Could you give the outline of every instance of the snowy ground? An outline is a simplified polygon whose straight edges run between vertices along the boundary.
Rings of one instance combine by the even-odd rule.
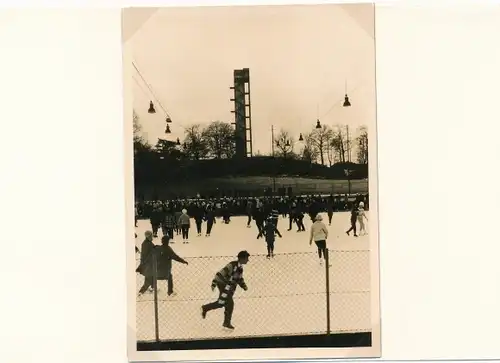
[[[165,281],[159,281],[159,332],[161,340],[174,340],[305,334],[320,334],[326,332],[326,275],[324,266],[320,266],[315,246],[308,243],[310,221],[307,215],[305,219],[306,232],[297,233],[295,226],[288,232],[288,219],[280,219],[278,226],[283,238],[277,238],[275,245],[275,258],[271,260],[266,259],[266,245],[262,239],[256,240],[257,230],[253,220],[250,228],[246,228],[246,217],[233,217],[227,226],[218,219],[210,237],[197,237],[194,222],[190,231],[190,244],[182,244],[182,239],[174,238],[173,250],[189,262],[188,266],[173,262],[173,271],[175,296],[167,297]],[[344,232],[349,225],[349,212],[334,213],[328,241],[331,265],[329,274],[331,304],[330,315],[332,332],[350,332],[371,331],[370,308],[370,274],[369,235],[356,238],[347,236]],[[232,333],[222,330],[223,308],[210,312],[205,320],[201,319],[200,306],[217,298],[217,292],[211,292],[210,285],[214,274],[234,258],[239,251],[244,249],[248,250],[251,256],[244,273],[249,290],[245,292],[238,288],[235,297],[235,307],[232,321],[236,328]],[[137,299],[137,339],[142,341],[155,339],[153,294],[147,294]],[[136,230],[138,236],[136,243],[139,248],[146,230],[150,229],[149,221],[139,221]],[[137,273],[137,292],[143,282],[143,277]],[[324,221],[328,222],[324,213]],[[154,242],[159,244],[159,238]]]

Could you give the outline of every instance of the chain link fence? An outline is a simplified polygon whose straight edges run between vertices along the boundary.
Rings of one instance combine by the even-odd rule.
[[[247,292],[238,287],[234,296],[234,310],[232,322],[236,329],[228,332],[222,328],[224,308],[208,312],[206,319],[201,318],[201,305],[218,300],[218,290],[211,291],[211,282],[217,272],[236,258],[231,256],[214,256],[185,258],[189,265],[172,262],[173,295],[168,295],[167,281],[159,279],[156,283],[157,289],[151,289],[137,298],[136,311],[136,323],[137,341],[170,341],[294,335],[305,335],[371,331],[370,308],[370,252],[366,250],[355,250],[349,251],[329,250],[329,263],[320,264],[317,253],[280,253],[269,259],[266,255],[252,255],[248,264],[244,266],[244,277],[248,288]],[[137,274],[137,293],[143,284],[144,276]]]

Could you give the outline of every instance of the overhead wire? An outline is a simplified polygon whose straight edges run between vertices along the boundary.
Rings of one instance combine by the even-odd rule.
[[[149,92],[156,102],[160,107],[168,118],[170,116],[168,112],[159,99],[156,94],[153,90],[151,85],[147,82],[145,78],[140,71],[135,62],[132,62],[132,64],[137,73],[140,77],[147,88],[148,88]]]

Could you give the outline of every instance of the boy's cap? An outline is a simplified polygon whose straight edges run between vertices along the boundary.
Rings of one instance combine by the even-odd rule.
[[[239,260],[240,259],[245,258],[250,256],[250,255],[245,249],[244,251],[240,251],[237,256]]]

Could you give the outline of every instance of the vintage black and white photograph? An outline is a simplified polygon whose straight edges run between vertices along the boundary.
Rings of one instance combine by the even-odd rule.
[[[123,29],[125,81],[126,121],[130,159],[128,165],[130,238],[127,243],[130,309],[129,328],[136,353],[168,351],[170,355],[133,355],[141,360],[181,360],[198,351],[197,359],[236,358],[225,349],[245,350],[245,357],[271,358],[271,354],[261,348],[331,348],[305,351],[298,349],[274,356],[287,358],[372,357],[380,356],[380,334],[376,143],[376,106],[374,4],[355,4],[130,8],[123,11]]]

